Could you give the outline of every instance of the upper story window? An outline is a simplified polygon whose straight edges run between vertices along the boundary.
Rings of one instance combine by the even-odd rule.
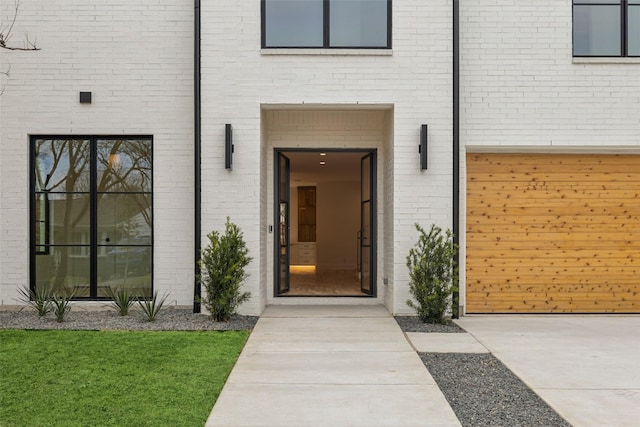
[[[640,0],[573,0],[573,55],[591,57],[629,57],[640,56]]]
[[[391,0],[262,0],[262,48],[391,48]]]

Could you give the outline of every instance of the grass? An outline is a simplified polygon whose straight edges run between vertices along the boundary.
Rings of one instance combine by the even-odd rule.
[[[172,332],[0,330],[0,426],[203,426],[248,336],[248,331],[224,332]]]

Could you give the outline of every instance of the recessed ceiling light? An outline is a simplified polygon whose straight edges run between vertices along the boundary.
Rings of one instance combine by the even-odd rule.
[[[326,162],[324,161],[320,161],[320,165],[326,165]]]
[[[328,155],[324,152],[321,152],[320,155],[321,156],[325,156]]]

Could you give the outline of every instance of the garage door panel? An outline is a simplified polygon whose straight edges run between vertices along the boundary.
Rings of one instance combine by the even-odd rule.
[[[598,201],[610,204],[612,200],[622,200],[626,202],[630,200],[634,200],[640,203],[640,193],[633,190],[623,189],[605,189],[599,188],[589,189],[579,188],[574,186],[554,189],[531,189],[527,186],[523,189],[503,188],[499,189],[481,188],[468,191],[467,196],[468,200],[476,202],[508,199],[528,201],[547,201],[551,198],[559,197],[563,199],[577,200],[580,201],[589,200],[592,202]]]
[[[502,233],[539,233],[548,234],[551,239],[555,233],[577,233],[586,234],[592,232],[595,225],[602,232],[609,233],[613,233],[622,231],[627,232],[636,233],[640,232],[640,221],[627,220],[614,223],[609,223],[604,219],[600,222],[577,222],[557,221],[553,223],[548,222],[539,224],[533,223],[520,224],[516,223],[496,224],[474,224],[466,230],[468,234],[495,234],[499,236]]]
[[[557,154],[515,153],[494,153],[486,154],[480,153],[474,154],[472,153],[467,155],[467,160],[473,162],[478,171],[482,171],[482,167],[494,168],[501,167],[512,167],[524,165],[531,165],[537,168],[543,168],[563,166],[568,166],[574,169],[579,168],[585,165],[596,166],[605,166],[608,168],[613,168],[625,165],[634,166],[640,166],[640,157],[636,156],[622,155],[595,155]],[[540,157],[545,157],[544,163],[540,163]]]
[[[469,154],[467,158],[467,221],[466,300],[467,312],[640,312],[640,284],[635,280],[640,270],[640,156],[511,154]]]
[[[513,293],[521,295],[526,293],[545,294],[567,294],[571,293],[571,297],[578,293],[595,294],[599,294],[603,293],[609,295],[616,293],[625,294],[630,298],[637,296],[635,289],[635,283],[630,282],[624,283],[603,283],[599,284],[589,283],[580,283],[572,282],[571,279],[551,280],[554,279],[546,276],[537,276],[537,280],[527,283],[526,280],[519,280],[515,283],[499,278],[491,282],[478,282],[474,284],[474,293],[482,294],[493,293]]]
[[[563,215],[551,217],[541,216],[514,216],[508,217],[496,214],[471,217],[467,217],[467,232],[471,233],[475,231],[472,227],[479,225],[483,226],[490,225],[515,225],[519,226],[536,225],[544,225],[549,224],[557,226],[564,225],[586,225],[590,227],[594,226],[598,227],[607,225],[634,226],[639,227],[640,216],[583,216],[565,216]]]
[[[581,300],[566,298],[561,298],[556,300],[542,299],[538,300],[532,299],[507,301],[488,298],[483,303],[479,304],[474,303],[470,305],[470,309],[475,313],[578,313],[617,313],[627,310],[631,310],[640,311],[640,305],[636,302],[632,302],[620,300],[612,301],[606,301],[594,300],[589,297],[589,299]]]
[[[546,207],[541,201],[540,206],[523,206],[511,203],[507,204],[504,200],[498,203],[478,205],[468,211],[474,215],[486,215],[499,213],[508,216],[590,216],[594,215],[599,216],[610,216],[625,217],[629,219],[636,217],[638,213],[638,208],[623,206],[575,206],[570,205],[562,206],[552,204]]]

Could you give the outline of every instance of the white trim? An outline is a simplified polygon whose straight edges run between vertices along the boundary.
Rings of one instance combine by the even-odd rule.
[[[393,49],[332,49],[320,48],[316,49],[306,48],[264,48],[259,52],[263,55],[297,55],[320,56],[393,56]]]
[[[640,57],[574,57],[572,62],[575,64],[640,64]]]
[[[516,154],[520,153],[525,154],[525,153],[572,154],[640,154],[640,146],[609,146],[605,147],[601,146],[528,146],[497,146],[465,146],[465,153],[512,153]]]

